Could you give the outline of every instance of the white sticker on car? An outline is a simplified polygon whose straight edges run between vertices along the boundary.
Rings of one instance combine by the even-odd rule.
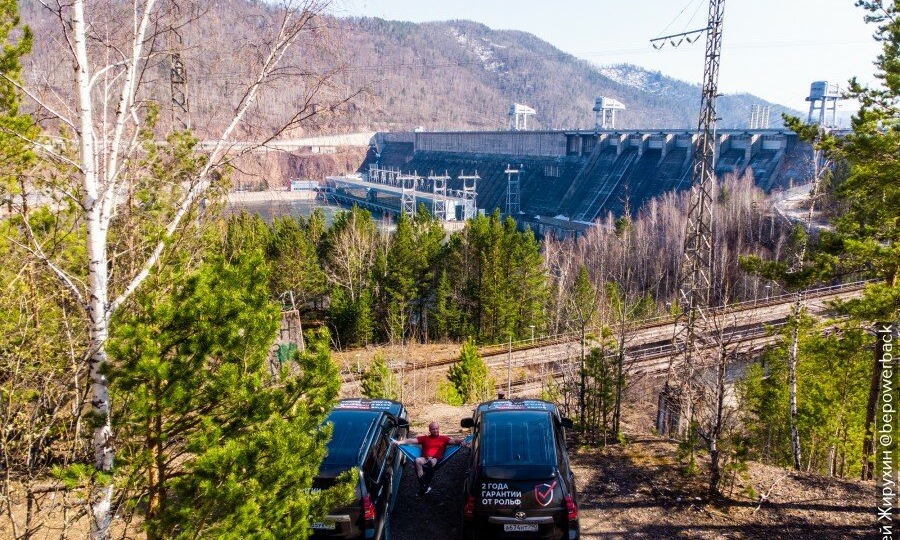
[[[522,491],[509,489],[508,484],[504,483],[481,483],[481,504],[487,506],[516,506],[521,504],[522,495]]]

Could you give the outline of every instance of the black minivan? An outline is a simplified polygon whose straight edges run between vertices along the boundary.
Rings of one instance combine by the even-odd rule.
[[[380,540],[389,538],[389,516],[394,504],[402,473],[403,456],[390,441],[405,438],[408,431],[407,411],[401,403],[391,399],[340,399],[325,421],[334,425],[332,437],[327,446],[328,452],[313,483],[313,489],[323,489],[333,485],[337,476],[355,466],[360,472],[355,501],[349,505],[337,508],[321,520],[311,523],[312,538],[338,538],[342,539],[361,538]]]
[[[466,540],[508,538],[559,540],[577,540],[580,535],[576,487],[569,463],[565,442],[565,428],[572,428],[572,421],[561,416],[556,406],[546,401],[531,399],[490,400],[477,406],[472,417],[461,420],[461,427],[475,429],[464,493],[462,535]]]

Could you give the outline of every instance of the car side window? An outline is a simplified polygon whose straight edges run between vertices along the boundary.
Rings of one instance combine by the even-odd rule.
[[[387,455],[390,447],[389,440],[391,425],[387,417],[382,420],[381,428],[373,442],[370,454],[372,457],[373,463],[371,469],[372,479],[379,483],[388,460]]]
[[[364,472],[368,478],[373,478],[377,474],[378,470],[378,462],[376,458],[376,454],[374,444],[369,448],[364,460],[363,467]]]
[[[554,427],[558,461],[558,466],[561,473],[567,470],[567,455],[565,441],[561,427],[557,423]]]
[[[387,434],[383,432],[377,439],[375,446],[375,458],[379,463],[384,462],[387,456],[388,444]]]
[[[399,429],[396,423],[385,417],[385,421],[382,425],[382,437],[389,441],[392,438],[397,438]]]

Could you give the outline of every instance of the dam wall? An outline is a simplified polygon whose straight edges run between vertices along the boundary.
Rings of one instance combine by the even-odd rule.
[[[488,131],[379,133],[374,138],[376,151],[370,153],[359,172],[365,172],[371,164],[425,177],[435,174],[449,174],[448,189],[461,189],[460,175],[478,175],[476,206],[488,214],[496,209],[507,211],[507,167],[519,171],[519,219],[535,223],[552,219],[553,227],[578,230],[609,213],[622,214],[626,204],[633,213],[649,199],[672,190],[682,190],[690,187],[697,135],[688,130],[617,130],[613,131]],[[752,174],[758,186],[768,192],[801,183],[810,177],[808,162],[811,149],[791,132],[783,130],[725,130],[717,133],[716,176]]]

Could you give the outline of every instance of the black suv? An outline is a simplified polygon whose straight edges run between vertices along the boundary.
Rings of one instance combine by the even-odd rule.
[[[333,435],[327,446],[328,452],[313,483],[313,489],[323,489],[333,485],[338,475],[354,467],[358,468],[360,472],[355,501],[350,505],[336,508],[322,520],[311,523],[314,538],[347,538],[386,539],[389,535],[389,514],[393,507],[402,472],[402,455],[389,440],[406,438],[408,430],[407,411],[401,403],[390,400],[366,399],[345,399],[338,402],[325,422],[333,424]]]
[[[572,421],[561,416],[555,404],[540,400],[512,399],[488,401],[477,406],[472,417],[461,420],[462,428],[474,428],[474,437],[464,492],[463,511],[463,537],[468,540],[506,538],[576,540],[580,536],[576,488],[566,452],[565,428],[572,428]]]

